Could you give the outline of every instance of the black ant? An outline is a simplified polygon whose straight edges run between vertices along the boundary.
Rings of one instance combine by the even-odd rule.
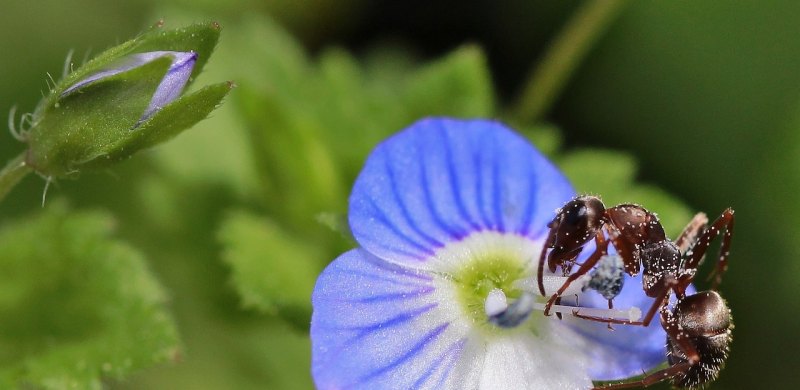
[[[602,258],[606,258],[608,243],[603,232],[605,230],[621,258],[624,272],[634,276],[643,269],[643,288],[647,296],[657,298],[642,321],[633,321],[582,315],[577,311],[572,313],[581,318],[602,322],[648,326],[659,307],[662,326],[667,334],[667,353],[670,367],[646,376],[641,380],[602,387],[611,389],[646,386],[669,378],[678,387],[693,387],[715,380],[728,355],[732,326],[730,310],[716,290],[726,269],[734,223],[734,212],[729,208],[706,230],[708,220],[704,213],[697,214],[674,243],[668,239],[656,215],[639,205],[625,204],[606,209],[598,197],[584,196],[569,201],[548,226],[551,230],[540,258],[538,279],[540,292],[544,295],[542,276],[547,249],[553,248],[546,260],[551,273],[560,265],[564,274],[569,276],[557,293],[550,298],[545,309],[545,315],[572,282],[591,270]],[[686,290],[693,280],[698,266],[712,241],[725,228],[711,290],[686,296]],[[594,237],[596,249],[574,274],[569,274],[583,248]],[[608,300],[611,309],[613,297],[620,291],[614,283],[608,284],[598,289]],[[675,294],[677,301],[671,311],[667,305],[670,292]],[[614,282],[613,272],[611,277],[599,276],[598,282]]]

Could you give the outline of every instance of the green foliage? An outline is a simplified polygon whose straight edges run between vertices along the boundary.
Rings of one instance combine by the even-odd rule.
[[[353,243],[348,240],[344,219],[350,187],[370,150],[380,141],[423,116],[492,117],[494,99],[485,57],[477,47],[466,46],[437,61],[420,65],[396,60],[401,57],[392,50],[373,53],[363,63],[341,49],[326,49],[314,62],[296,42],[268,19],[251,19],[225,31],[232,48],[247,48],[249,55],[226,64],[242,86],[232,101],[245,120],[253,156],[260,174],[257,196],[270,220],[263,216],[261,221],[242,213],[235,214],[223,224],[220,235],[225,246],[225,258],[233,270],[232,281],[246,305],[271,314],[276,313],[296,324],[298,313],[310,313],[310,293],[319,270]],[[242,234],[246,221],[253,225],[251,234]],[[223,61],[235,56],[222,55]]]
[[[292,40],[269,21],[249,21],[241,31],[227,33],[258,45],[251,45],[250,64],[237,66],[258,70],[258,75],[243,74],[236,104],[248,122],[254,152],[264,179],[262,186],[263,197],[279,220],[304,220],[306,225],[313,222],[307,215],[329,211],[342,211],[350,184],[360,168],[364,158],[374,145],[394,132],[424,116],[445,115],[460,117],[491,117],[493,109],[491,83],[483,54],[476,47],[465,47],[436,62],[408,69],[398,78],[388,77],[382,68],[395,68],[389,56],[382,57],[365,66],[343,50],[330,49],[322,53],[317,64],[313,63]]]
[[[688,208],[673,196],[658,188],[650,185],[635,183],[636,162],[630,155],[606,150],[578,150],[567,154],[557,159],[558,164],[573,183],[578,193],[600,195],[606,205],[613,205],[623,203],[634,203],[642,205],[660,216],[661,222],[669,236],[676,237],[690,220],[692,213]]]
[[[232,268],[231,281],[242,298],[242,302],[245,307],[258,309],[267,313],[276,314],[280,311],[283,317],[288,319],[302,331],[306,331],[310,320],[309,304],[315,279],[321,270],[320,265],[325,259],[318,247],[311,245],[285,231],[277,224],[267,219],[258,217],[246,212],[234,212],[223,223],[219,233],[219,239],[227,249],[221,258]]]
[[[150,154],[156,158],[124,166],[134,176],[117,186],[99,184],[77,192],[86,203],[100,199],[111,204],[126,230],[146,253],[176,302],[172,306],[188,353],[180,364],[129,377],[131,370],[175,357],[177,333],[162,310],[163,295],[148,277],[140,258],[120,244],[107,243],[108,216],[68,212],[58,205],[47,205],[51,212],[28,222],[40,228],[28,235],[47,239],[15,238],[27,229],[10,226],[0,233],[0,246],[12,251],[36,241],[47,254],[59,277],[42,278],[37,272],[47,267],[22,267],[0,290],[4,294],[44,291],[58,281],[69,288],[56,297],[65,302],[43,301],[33,306],[0,306],[0,315],[22,318],[49,318],[47,313],[59,314],[54,326],[69,340],[49,339],[39,345],[1,327],[0,346],[13,353],[1,358],[0,385],[29,384],[60,389],[68,384],[81,388],[99,387],[101,378],[123,378],[134,388],[309,388],[310,343],[305,334],[311,313],[310,296],[318,273],[328,262],[355,245],[349,236],[346,215],[349,190],[366,157],[378,142],[424,116],[498,117],[498,109],[485,56],[478,47],[466,45],[439,59],[422,63],[400,49],[382,45],[357,57],[340,48],[328,48],[311,57],[295,39],[267,18],[247,17],[227,26],[219,51],[201,76],[194,71],[199,81],[234,78],[240,87],[223,109],[196,126],[191,137],[182,137]],[[75,122],[53,115],[38,122],[43,136],[45,127],[66,126],[62,139],[43,143],[53,161],[45,174],[87,168],[99,168],[166,140],[206,117],[231,88],[229,83],[213,84],[177,99],[133,131],[122,122],[136,121],[169,63],[156,61],[59,100],[60,108],[81,114]],[[660,213],[667,224],[686,222],[689,215],[686,208],[658,189],[635,183],[636,164],[632,158],[609,151],[560,152],[562,138],[558,127],[545,124],[512,124],[550,157],[559,162],[580,191],[600,194],[609,203],[636,201]],[[61,90],[126,54],[151,50],[212,51],[218,30],[214,24],[202,24],[164,33],[157,29],[98,56],[60,83],[53,91]],[[128,90],[129,100],[116,95],[117,87],[133,78],[145,81]],[[30,338],[53,334],[52,330],[21,326]],[[103,116],[94,115],[98,98],[110,104]],[[44,113],[55,114],[55,101],[45,100]],[[106,121],[117,121],[112,129],[103,127]],[[49,153],[67,145],[65,154]]]
[[[29,147],[26,163],[43,176],[65,176],[86,168],[103,168],[140,150],[164,142],[203,119],[219,104],[230,88],[231,84],[216,84],[177,100],[162,102],[166,105],[152,117],[144,118],[143,114],[148,107],[157,89],[165,89],[160,85],[172,63],[170,56],[162,57],[128,69],[121,66],[132,54],[159,51],[195,52],[198,58],[191,69],[191,76],[196,77],[208,59],[218,39],[220,27],[216,23],[195,25],[177,30],[163,31],[158,26],[139,37],[110,49],[70,74],[52,88],[38,106],[32,117],[32,127],[22,133]],[[74,91],[69,88],[99,72],[117,68],[124,71],[84,84]],[[170,88],[183,88],[174,85]]]
[[[0,328],[0,388],[17,387],[55,389],[80,388],[101,388],[101,378],[120,378],[135,370],[160,362],[177,359],[178,353],[176,328],[164,309],[165,294],[147,269],[141,255],[129,246],[110,238],[113,219],[102,213],[70,213],[63,204],[57,203],[35,217],[4,225],[0,231],[0,246],[3,250],[0,265]]]

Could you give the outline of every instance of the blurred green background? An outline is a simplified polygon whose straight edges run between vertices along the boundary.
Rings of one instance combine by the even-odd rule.
[[[113,236],[139,249],[167,297],[167,311],[177,325],[181,352],[167,362],[135,372],[123,380],[107,379],[103,384],[113,388],[253,388],[300,389],[312,387],[308,371],[309,343],[303,329],[309,315],[307,303],[314,277],[335,255],[353,245],[340,233],[349,187],[367,152],[377,141],[424,115],[495,116],[507,119],[526,132],[571,173],[593,177],[596,182],[576,180],[578,188],[606,195],[606,201],[637,201],[660,213],[673,232],[700,209],[713,216],[729,205],[736,210],[737,221],[730,267],[721,288],[731,307],[736,325],[731,359],[713,389],[795,388],[799,363],[800,300],[795,299],[800,277],[800,207],[796,203],[800,180],[800,2],[641,1],[627,3],[578,64],[540,122],[521,120],[510,112],[528,76],[567,21],[581,5],[580,1],[437,2],[204,0],[38,1],[5,0],[0,18],[0,110],[16,105],[23,112],[31,111],[45,89],[47,72],[57,79],[70,48],[78,59],[130,38],[162,17],[170,27],[217,19],[224,27],[218,49],[201,78],[207,81],[235,80],[239,87],[212,117],[168,144],[108,171],[57,182],[48,192],[48,209],[53,199],[65,199],[73,210],[103,209],[115,219]],[[0,225],[41,213],[42,180],[30,176],[0,206]],[[0,160],[9,160],[25,148],[6,132],[0,132]],[[660,198],[663,190],[684,202],[664,201],[666,211],[644,200]],[[616,151],[606,158],[580,154],[598,148]],[[631,177],[636,178],[638,191],[628,191]]]

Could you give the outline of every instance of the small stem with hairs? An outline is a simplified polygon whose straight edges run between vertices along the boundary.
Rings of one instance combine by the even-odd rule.
[[[25,161],[25,154],[24,152],[18,156],[6,164],[6,165],[0,172],[0,201],[2,201],[9,192],[18,184],[20,180],[33,171],[33,170]]]

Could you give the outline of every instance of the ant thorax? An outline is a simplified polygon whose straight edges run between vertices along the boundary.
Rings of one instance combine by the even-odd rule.
[[[668,277],[677,278],[681,263],[681,255],[677,246],[671,240],[663,240],[663,241],[647,244],[641,250],[643,274],[642,280],[643,288],[646,292],[650,291],[663,279]]]

